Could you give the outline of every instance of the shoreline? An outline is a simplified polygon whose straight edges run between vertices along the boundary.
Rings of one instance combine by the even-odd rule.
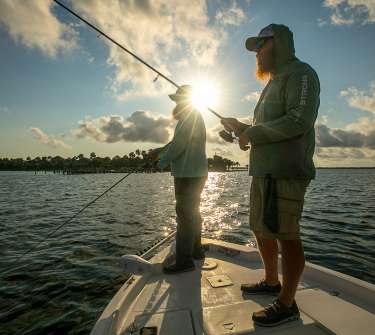
[[[133,173],[137,174],[144,173],[158,173],[171,172],[168,170],[163,171],[153,170],[140,170],[136,169],[112,170],[101,170],[97,171],[87,170],[40,170],[16,169],[11,169],[13,170],[8,169],[0,170],[0,172],[32,172],[35,174],[48,174],[46,173],[52,174],[74,175],[81,174],[112,174],[117,173],[121,174],[126,173]],[[375,169],[375,167],[316,167],[316,170],[371,170]],[[248,168],[244,167],[240,168],[225,170],[209,169],[209,172],[224,172],[222,173],[231,172],[248,172]]]

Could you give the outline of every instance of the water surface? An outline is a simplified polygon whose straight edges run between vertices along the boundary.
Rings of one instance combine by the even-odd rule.
[[[80,175],[37,174],[26,172],[0,172],[0,266],[1,270],[0,301],[1,324],[0,333],[9,334],[87,334],[106,305],[125,279],[117,265],[118,256],[128,253],[135,253],[149,246],[155,241],[175,229],[174,194],[173,181],[169,174],[133,174],[45,243],[36,251],[26,256],[21,263],[14,263],[17,257],[40,241],[49,233],[94,198],[123,176],[122,174]],[[307,260],[375,284],[375,170],[347,169],[341,170],[318,170],[317,179],[311,183],[307,193],[301,231]],[[204,218],[204,236],[247,245],[253,244],[248,225],[249,199],[249,178],[246,172],[210,173],[202,198],[202,214]],[[4,273],[9,267],[16,268],[10,273]]]

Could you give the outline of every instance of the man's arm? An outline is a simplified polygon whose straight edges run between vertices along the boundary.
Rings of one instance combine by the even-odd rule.
[[[187,116],[186,118],[180,121],[181,125],[176,127],[175,133],[173,139],[169,144],[166,150],[161,153],[160,158],[158,165],[161,169],[164,169],[184,151],[193,134],[196,117],[192,112],[192,115]]]
[[[319,104],[319,95],[320,91],[318,77],[311,71],[292,74],[288,79],[286,90],[286,114],[275,120],[258,124],[248,128],[242,136],[246,135],[251,144],[257,145],[283,141],[303,134],[313,127],[315,121],[317,116],[317,108]]]
[[[149,150],[148,155],[152,160],[158,160],[161,154],[168,148],[171,143],[170,141],[169,143],[168,143],[162,147],[157,148]]]
[[[231,118],[227,117],[229,118],[222,118],[221,120],[221,124],[224,126],[225,130],[232,132],[233,131],[237,137],[250,126],[246,124],[239,121],[235,118]]]

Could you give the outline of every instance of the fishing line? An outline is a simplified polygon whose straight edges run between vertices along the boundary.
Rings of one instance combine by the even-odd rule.
[[[121,49],[132,56],[144,65],[157,74],[157,76],[154,80],[154,83],[160,75],[161,77],[177,88],[181,87],[175,82],[171,79],[165,75],[149,64],[144,60],[131,51],[115,40],[94,25],[60,2],[57,0],[53,0],[54,2],[80,20],[85,23],[101,35],[103,36],[116,45]],[[220,119],[223,119],[223,117],[212,109],[208,107],[207,108],[209,111]]]
[[[54,230],[46,236],[40,241],[35,245],[25,252],[15,260],[15,263],[17,263],[21,260],[28,254],[34,251],[42,244],[53,235],[62,228],[69,223],[91,205],[111,190],[125,179],[134,172],[130,172],[123,177],[98,196],[83,207],[76,213],[67,220],[65,221]],[[13,268],[8,271],[2,272],[2,274],[6,274],[10,272],[16,268]]]

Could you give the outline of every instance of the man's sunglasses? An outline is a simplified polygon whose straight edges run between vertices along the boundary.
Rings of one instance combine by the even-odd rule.
[[[258,52],[265,44],[266,44],[268,40],[272,39],[274,37],[266,37],[262,38],[259,38],[255,44],[255,47]]]

